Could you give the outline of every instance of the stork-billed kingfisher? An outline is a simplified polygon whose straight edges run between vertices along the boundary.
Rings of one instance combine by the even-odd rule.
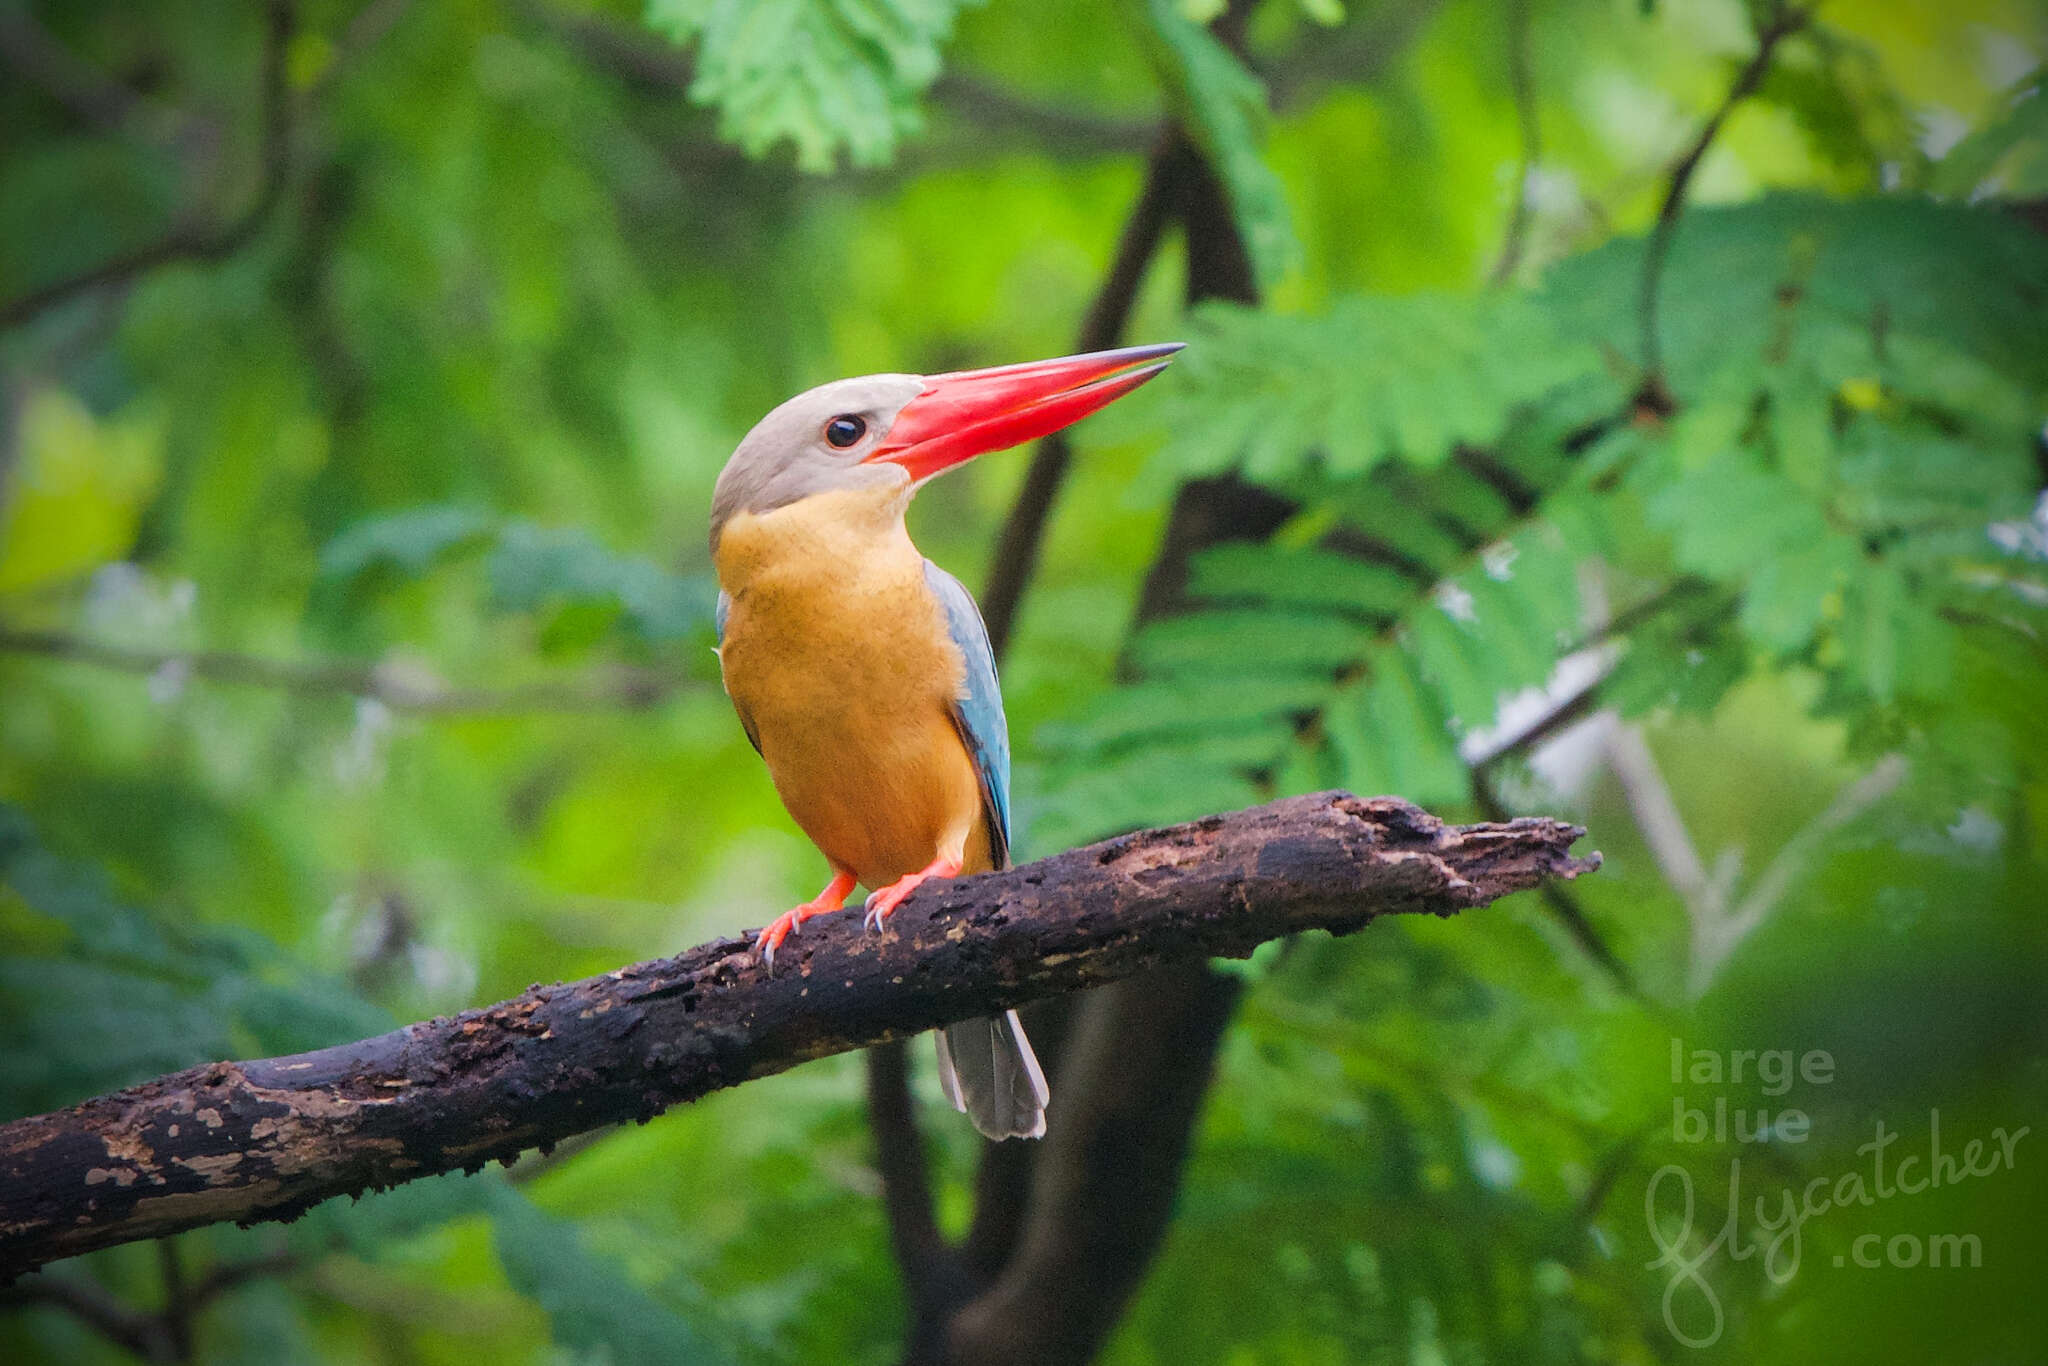
[[[1009,744],[993,653],[976,604],[960,582],[919,554],[905,528],[907,505],[925,481],[980,454],[1012,447],[1068,426],[1160,373],[1181,344],[1168,343],[936,376],[884,374],[831,382],[782,403],[745,437],[717,479],[709,540],[720,583],[718,623],[724,686],[791,816],[826,857],[833,874],[825,889],[760,932],[756,947],[764,962],[809,918],[840,909],[857,884],[869,887],[866,922],[872,931],[923,881],[1007,867],[1010,843]],[[936,1035],[941,1081],[948,1099],[990,1138],[1043,1135],[1049,1090],[1014,1010],[994,1018],[951,1025]]]

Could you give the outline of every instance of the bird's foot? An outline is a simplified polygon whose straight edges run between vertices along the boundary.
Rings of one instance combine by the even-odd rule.
[[[933,877],[946,878],[957,876],[964,867],[959,859],[942,856],[920,871],[905,876],[890,884],[871,893],[866,901],[865,927],[871,932],[880,932],[886,918],[920,885]]]
[[[755,948],[765,967],[772,973],[775,952],[790,934],[798,933],[804,920],[842,909],[856,882],[852,874],[837,872],[824,890],[811,900],[781,915],[757,936]]]

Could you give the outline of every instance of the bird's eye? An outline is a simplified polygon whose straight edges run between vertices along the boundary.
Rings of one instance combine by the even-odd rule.
[[[827,422],[824,429],[825,438],[830,445],[839,449],[846,449],[857,443],[867,432],[867,424],[861,417],[850,415],[840,415]]]

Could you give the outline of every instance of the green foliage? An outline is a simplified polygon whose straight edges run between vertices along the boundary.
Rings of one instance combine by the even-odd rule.
[[[1996,213],[1916,205],[1839,205],[1776,199],[1691,216],[1664,281],[1682,409],[1670,420],[1624,422],[1596,358],[1631,320],[1639,251],[1619,243],[1565,265],[1534,294],[1351,300],[1315,320],[1216,310],[1164,420],[1179,436],[1152,466],[1159,483],[1232,470],[1288,496],[1300,511],[1272,546],[1224,546],[1197,561],[1189,588],[1197,610],[1140,631],[1128,656],[1141,680],[1103,695],[1077,724],[1047,730],[1050,795],[1034,838],[1048,845],[1181,814],[1170,772],[1204,795],[1341,786],[1454,805],[1469,798],[1468,741],[1516,694],[1545,684],[1566,652],[1604,630],[1581,598],[1578,565],[1608,561],[1629,601],[1685,586],[1659,609],[1673,618],[1627,650],[1606,694],[1632,716],[1663,706],[1710,707],[1748,671],[1750,656],[1816,669],[1828,683],[1815,702],[1872,745],[1899,742],[1900,707],[1938,707],[1953,684],[1962,606],[2001,556],[1987,529],[2026,521],[2037,485],[2028,425],[2047,393],[2048,266],[2038,238]],[[1915,750],[1935,768],[1951,762],[1923,731]],[[1955,243],[1973,247],[1969,268],[1954,268]],[[1638,518],[1662,540],[1632,536]]]
[[[1970,134],[1938,164],[1931,186],[1937,193],[1968,197],[1990,188],[2014,198],[2040,194],[2048,188],[2048,83],[2038,77],[2015,86],[2007,95],[2007,107],[2002,116]]]
[[[19,809],[0,803],[0,919],[14,948],[0,967],[0,1009],[23,1029],[0,1057],[0,1113],[33,1113],[215,1058],[290,1053],[379,1032],[395,1023],[341,983],[303,973],[277,947],[248,932],[180,930],[115,895],[101,870],[47,850]],[[295,1246],[311,1256],[339,1241],[372,1255],[465,1218],[488,1218],[496,1252],[513,1287],[538,1303],[553,1322],[556,1342],[621,1363],[728,1360],[676,1312],[645,1293],[622,1287],[619,1266],[584,1249],[574,1224],[544,1213],[496,1175],[422,1182],[372,1200],[365,1212],[324,1205],[292,1233]],[[692,1305],[702,1323],[706,1306]]]
[[[716,589],[707,577],[674,575],[642,557],[618,555],[581,529],[542,527],[521,519],[500,522],[470,508],[430,505],[372,516],[347,527],[320,551],[322,579],[344,591],[367,595],[425,574],[463,552],[488,548],[484,566],[491,608],[536,618],[542,643],[552,652],[592,642],[614,628],[640,646],[669,645],[701,633],[708,627]]]
[[[574,1223],[551,1216],[502,1183],[494,1184],[490,1201],[495,1247],[513,1286],[539,1303],[552,1321],[554,1339],[560,1346],[625,1366],[659,1363],[707,1363],[731,1360],[729,1354],[713,1349],[691,1323],[643,1291],[622,1282],[621,1267],[589,1254]],[[701,1323],[707,1305],[693,1305]]]
[[[1554,526],[1535,523],[1509,539],[1447,550],[1440,579],[1412,580],[1397,605],[1373,566],[1326,551],[1226,545],[1198,559],[1192,587],[1197,609],[1141,630],[1131,652],[1143,680],[1105,693],[1076,723],[1047,728],[1039,742],[1057,756],[1030,839],[1048,848],[1096,833],[1200,813],[1200,802],[1228,795],[1242,804],[1272,793],[1340,786],[1367,793],[1398,793],[1426,803],[1462,804],[1471,792],[1459,737],[1489,724],[1502,697],[1542,684],[1582,631],[1573,562]],[[1381,595],[1347,596],[1342,586],[1361,579]],[[1284,583],[1276,600],[1260,601],[1259,585]],[[1155,792],[1174,795],[1157,810],[1144,805]]]
[[[799,167],[816,173],[833,170],[842,151],[854,166],[886,165],[901,140],[921,126],[915,100],[940,73],[940,52],[964,0],[647,0],[647,22],[679,42],[694,43],[695,74],[689,97],[719,110],[721,131],[751,154],[760,156],[784,140],[793,145]]]
[[[1462,297],[1434,295],[1345,299],[1312,320],[1214,304],[1200,312],[1194,344],[1176,368],[1165,419],[1177,436],[1148,472],[1148,487],[1164,491],[1180,479],[1238,470],[1255,481],[1278,485],[1311,463],[1336,481],[1364,474],[1385,459],[1435,466],[1462,444],[1489,445],[1500,437],[1512,413],[1575,381],[1598,376],[1598,356],[1584,339],[1571,337],[1538,301],[1516,293]]]
[[[372,573],[389,572],[406,579],[423,574],[451,554],[464,547],[483,543],[495,530],[492,517],[477,509],[453,506],[427,505],[362,519],[335,536],[320,552],[319,566],[322,577],[350,587]]]
[[[2048,384],[2048,360],[2038,344],[2045,271],[2037,235],[2006,213],[1903,197],[1846,202],[1780,193],[1740,207],[1690,212],[1677,233],[1663,277],[1663,344],[1670,385],[1682,397],[1746,388],[1774,362],[1836,383],[1876,374],[1913,380],[1947,393],[1953,381],[1976,384],[1986,368],[2027,395]],[[1644,242],[1628,237],[1559,263],[1542,285],[1566,330],[1618,355],[1633,355]],[[2010,397],[1988,417],[2006,420],[2016,411]]]
[[[1295,238],[1283,187],[1263,154],[1268,111],[1265,87],[1228,48],[1172,0],[1147,0],[1163,85],[1176,111],[1217,170],[1260,285],[1268,288],[1300,264],[1301,250]]]
[[[1620,991],[1541,900],[1270,946],[1249,966],[1165,1245],[1103,1356],[1113,1366],[1227,1362],[1732,1362],[2036,1360],[2044,1171],[2026,1137],[2012,1172],[1808,1221],[1796,1277],[1718,1256],[1701,1268],[1728,1313],[1721,1341],[1696,1353],[1673,1338],[1644,1209],[1653,1172],[1690,1174],[1703,1249],[1739,1158],[1747,1199],[1866,1165],[1873,1119],[1922,1152],[1938,1108],[1943,1149],[2042,1113],[2048,559],[2039,426],[2048,406],[2048,241],[2009,202],[2041,193],[2039,21],[2021,0],[1821,5],[1702,158],[1658,281],[1661,385],[1641,375],[1645,241],[1671,166],[1752,52],[1754,5],[1282,3],[1250,7],[1241,48],[1205,31],[1224,5],[943,0],[481,0],[473,5],[293,5],[291,165],[271,210],[232,252],[141,271],[0,333],[0,627],[118,646],[131,669],[0,648],[0,1104],[19,1114],[202,1059],[325,1045],[734,932],[814,892],[822,875],[715,685],[703,512],[718,467],[746,427],[787,394],[838,375],[1016,361],[1067,349],[1115,251],[1161,117],[1175,116],[1215,167],[1271,311],[1182,307],[1184,234],[1170,221],[1124,334],[1192,341],[1169,375],[1085,424],[1003,667],[1025,852],[1336,783],[1477,814],[1470,764],[1579,692],[1595,724],[1487,769],[1492,799],[1584,822],[1606,866],[1567,891],[1635,983]],[[238,1287],[195,1322],[194,1358],[226,1362],[896,1361],[907,1317],[879,1203],[857,1058],[754,1081],[523,1169],[422,1181],[275,1225],[181,1237],[187,1279],[284,1246],[299,1269]],[[202,223],[237,220],[258,188],[263,5],[74,3],[21,9],[76,66],[16,62],[0,87],[0,297],[9,300]],[[1209,547],[1189,565],[1184,612],[1129,629],[1175,487],[1228,472],[1292,505],[1276,536]],[[183,652],[431,668],[490,709],[397,713],[344,691],[218,681],[184,664]],[[1024,456],[992,456],[922,491],[910,516],[920,549],[979,583]],[[1672,1035],[1706,1049],[1827,1048],[1839,1080],[1777,1097],[1670,1082]],[[568,711],[503,712],[611,655],[652,659],[676,688]],[[6,1307],[0,1333],[10,1363],[128,1359],[61,1309]],[[1680,1142],[1670,1111],[1715,1100],[1808,1112],[1807,1142]],[[919,1074],[941,1223],[967,1227],[981,1153]],[[1981,1234],[1984,1264],[1959,1274],[1839,1265],[1861,1235]],[[1643,740],[1711,889],[1687,891],[1635,771],[1617,783],[1616,736]],[[131,1246],[60,1268],[144,1313],[164,1302],[157,1249]],[[1845,822],[1828,817],[1892,756],[1905,778]],[[1719,897],[1752,929],[1702,974]],[[1516,288],[1488,289],[1518,216]]]
[[[672,642],[702,630],[710,620],[715,590],[707,578],[682,579],[639,557],[618,557],[584,531],[540,528],[516,521],[505,528],[486,565],[495,605],[510,611],[534,612],[553,607],[557,624],[579,609],[593,614],[587,629],[601,629],[612,616],[630,635],[646,643]]]
[[[47,849],[25,812],[0,802],[0,919],[11,949],[0,965],[0,1009],[17,1024],[16,1043],[0,1053],[0,1109],[9,1114],[35,1113],[214,1058],[292,1052],[388,1028],[388,1018],[335,981],[293,971],[283,954],[257,934],[234,928],[182,928],[164,924],[117,894],[102,869]]]

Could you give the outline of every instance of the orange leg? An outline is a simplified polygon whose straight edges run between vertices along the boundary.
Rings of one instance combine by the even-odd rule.
[[[947,878],[959,875],[964,864],[957,858],[942,855],[922,870],[905,876],[886,887],[875,890],[867,899],[865,925],[870,931],[880,931],[885,919],[920,885],[932,877]]]
[[[856,878],[850,873],[836,869],[833,878],[815,898],[785,913],[759,934],[755,947],[765,966],[772,972],[775,951],[790,934],[797,932],[805,920],[823,914],[840,910],[856,885]]]

